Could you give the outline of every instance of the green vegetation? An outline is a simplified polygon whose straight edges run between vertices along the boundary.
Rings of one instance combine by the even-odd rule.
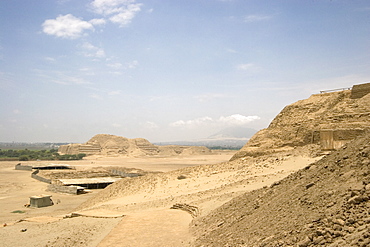
[[[75,155],[62,155],[58,154],[57,149],[43,150],[30,150],[26,149],[20,150],[12,150],[14,149],[2,150],[0,148],[0,160],[17,160],[21,161],[36,160],[80,160],[87,155],[82,153]]]
[[[15,211],[10,212],[12,213],[25,213],[25,211],[19,210],[15,210]]]
[[[231,146],[223,145],[225,146],[208,146],[206,147],[212,150],[239,150],[244,146],[233,146],[229,145]]]

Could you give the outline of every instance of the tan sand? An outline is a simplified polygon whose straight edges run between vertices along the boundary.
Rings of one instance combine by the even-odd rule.
[[[0,162],[0,172],[6,176],[0,176],[0,222],[8,226],[0,228],[1,246],[186,246],[191,244],[192,238],[189,232],[189,227],[192,217],[188,212],[180,210],[170,209],[173,204],[193,205],[197,214],[204,215],[231,199],[248,191],[266,186],[284,177],[314,161],[312,158],[298,156],[272,157],[221,163],[228,160],[234,152],[225,152],[212,155],[152,158],[92,157],[86,160],[70,162],[57,162],[73,165],[79,170],[88,169],[95,167],[132,167],[152,171],[162,171],[166,173],[151,174],[118,182],[102,190],[80,195],[71,195],[45,192],[47,185],[31,178],[30,172],[14,170],[14,165],[18,162]],[[46,193],[51,195],[54,202],[60,202],[50,207],[40,208],[26,208],[22,206],[29,202],[29,196]],[[72,211],[85,216],[69,218]],[[24,213],[11,213],[16,210],[24,211]]]
[[[189,225],[192,219],[192,217],[187,213],[183,211],[170,209],[153,209],[131,214],[123,219],[112,231],[109,235],[108,234],[98,246],[100,247],[121,246],[159,247],[168,246],[187,246],[190,244],[191,236],[189,230]]]
[[[18,162],[10,162],[2,161],[0,165],[0,235],[1,242],[0,246],[96,246],[122,218],[99,218],[89,217],[63,218],[74,212],[76,207],[89,198],[94,196],[102,190],[94,190],[90,193],[79,195],[74,195],[55,193],[46,191],[47,185],[30,177],[31,171],[22,171],[13,169]],[[21,162],[25,165],[32,165],[37,166],[43,164],[55,163],[72,165],[78,170],[90,169],[94,167],[133,167],[149,171],[156,171],[165,172],[189,166],[217,163],[228,160],[235,152],[228,151],[224,152],[220,151],[210,155],[180,156],[173,157],[139,158],[93,156],[80,161],[35,161]],[[23,206],[29,203],[29,196],[47,194],[52,195],[52,200],[56,203],[52,206],[40,208],[27,208]],[[110,214],[105,211],[99,210],[90,216],[106,216]],[[113,210],[109,210],[112,217],[122,216],[122,214],[115,214]],[[181,214],[187,214],[182,211]]]

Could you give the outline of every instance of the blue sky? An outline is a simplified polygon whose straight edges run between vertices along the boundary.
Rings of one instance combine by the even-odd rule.
[[[13,0],[2,0],[0,7],[0,142],[85,142],[95,134],[105,133],[134,138],[141,137],[153,142],[202,139],[224,128],[235,126],[243,126],[258,129],[265,128],[284,106],[326,89],[336,89],[370,81],[370,1],[310,0],[150,0],[39,0],[35,1]]]

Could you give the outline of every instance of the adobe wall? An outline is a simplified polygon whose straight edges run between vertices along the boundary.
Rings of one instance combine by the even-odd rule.
[[[39,170],[34,170],[36,171],[32,172],[31,177],[42,182],[48,183],[51,184],[51,179],[47,179],[36,174],[40,173],[39,172]]]
[[[71,155],[75,154],[79,154],[80,152],[79,153],[79,148],[81,144],[69,144],[67,145],[61,145],[58,149],[58,153],[62,155],[67,154]]]
[[[54,204],[52,200],[50,195],[43,195],[39,196],[31,196],[30,199],[30,207],[35,207],[37,208],[51,206]]]
[[[29,166],[23,165],[20,163],[15,166],[15,170],[21,170],[32,171],[32,166]]]
[[[369,93],[370,93],[370,83],[367,83],[363,84],[353,85],[351,93],[351,98],[354,99],[360,98],[364,96]]]
[[[115,170],[110,170],[111,173],[115,175],[118,175],[122,177],[137,177],[142,175],[138,173],[127,173],[123,171]]]
[[[74,194],[78,194],[77,186],[63,186],[55,184],[50,184],[49,186],[48,184],[47,190],[52,192],[63,193]]]
[[[335,150],[340,148],[347,143],[352,140],[358,137],[359,136],[364,135],[366,131],[365,129],[336,129],[338,130],[332,129],[328,129],[324,130],[320,130],[320,145],[322,150]]]

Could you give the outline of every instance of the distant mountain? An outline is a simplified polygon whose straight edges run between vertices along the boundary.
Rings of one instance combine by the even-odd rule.
[[[36,143],[30,142],[0,142],[0,149],[9,149],[18,150],[22,149],[37,150],[44,150],[57,149],[60,145],[64,145],[68,143],[64,143],[38,142],[34,142]]]
[[[154,143],[157,145],[177,145],[200,146],[205,146],[211,149],[229,149],[238,150],[242,148],[246,144],[250,137],[251,137],[258,131],[250,128],[242,127],[231,127],[222,130],[208,137],[208,138],[191,141],[182,141],[168,142]]]
[[[227,139],[242,138],[246,138],[248,139],[252,137],[257,131],[257,130],[251,128],[243,127],[230,127],[222,130],[208,137],[207,139]]]

